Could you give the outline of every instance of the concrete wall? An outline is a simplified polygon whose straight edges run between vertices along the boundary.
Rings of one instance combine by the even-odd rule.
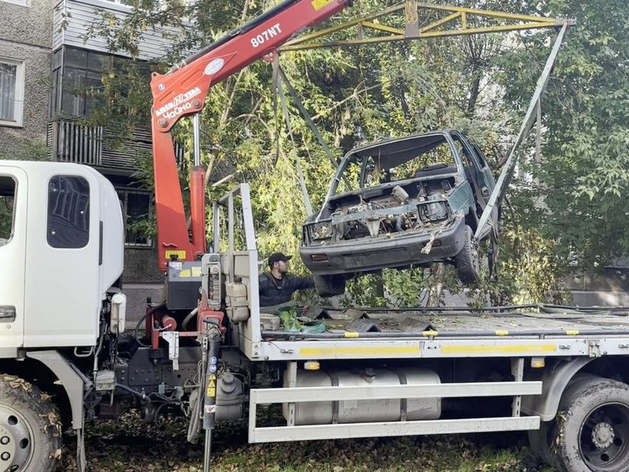
[[[0,158],[27,158],[36,146],[41,153],[44,149],[47,129],[49,99],[51,87],[51,50],[53,30],[52,18],[53,12],[53,0],[30,0],[26,6],[0,1],[0,57],[24,61],[25,84],[22,127],[0,126]]]
[[[616,305],[629,306],[629,277],[627,269],[615,269],[607,268],[597,272],[589,272],[573,271],[565,280],[566,288],[573,294],[573,304],[583,306],[595,306]]]
[[[164,283],[164,274],[158,268],[159,266],[156,248],[139,249],[125,248],[125,266],[123,276],[123,283]]]
[[[127,316],[127,329],[133,329],[138,320],[146,313],[147,299],[151,299],[152,303],[161,303],[163,300],[163,284],[123,284],[123,291],[127,298],[127,306],[126,310]]]
[[[158,264],[157,251],[155,248],[139,249],[127,248],[124,255],[125,259],[124,270],[122,278],[123,284],[123,290],[127,297],[127,316],[130,323],[135,323],[145,312],[147,298],[151,298],[153,303],[160,303],[163,299],[163,288],[165,277],[158,269]]]

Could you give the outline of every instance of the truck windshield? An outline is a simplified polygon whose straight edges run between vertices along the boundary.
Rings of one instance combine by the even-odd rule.
[[[0,246],[4,245],[10,240],[13,233],[14,215],[14,203],[16,191],[16,184],[13,178],[6,176],[0,176]]]

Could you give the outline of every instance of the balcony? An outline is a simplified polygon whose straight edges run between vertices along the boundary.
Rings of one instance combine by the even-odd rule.
[[[97,24],[102,21],[102,11],[106,11],[122,21],[133,13],[133,8],[126,3],[133,3],[126,0],[56,0],[54,12],[53,43],[53,52],[64,46],[75,47],[105,53],[111,53],[107,38],[98,36],[86,36],[85,32],[89,25]],[[170,48],[173,42],[172,38],[182,33],[180,29],[166,26],[162,27],[150,28],[143,32],[142,39],[138,45],[138,52],[137,59],[150,61],[163,56]],[[123,56],[129,56],[128,51],[117,51],[116,54]]]
[[[152,141],[150,131],[145,128],[135,128],[131,139],[118,139],[114,141],[113,131],[101,126],[90,127],[68,120],[57,120],[49,123],[48,132],[48,143],[54,159],[61,162],[70,162],[83,164],[98,168],[102,173],[129,176],[137,169],[136,159],[143,155],[150,155],[152,151]],[[184,156],[184,147],[175,143],[175,153],[178,165],[182,165]],[[111,144],[115,142],[115,146]]]
[[[96,167],[103,166],[103,127],[90,127],[78,124],[68,121],[57,121],[49,123],[49,139],[51,140],[52,154],[57,161],[64,162],[71,162],[85,164]]]

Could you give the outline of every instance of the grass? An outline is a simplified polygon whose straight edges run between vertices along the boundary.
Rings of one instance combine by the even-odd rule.
[[[553,472],[532,457],[526,445],[526,435],[522,433],[500,433],[477,435],[458,435],[423,437],[386,438],[355,440],[337,440],[247,445],[245,425],[216,428],[213,435],[212,472],[261,471],[292,472],[397,472],[406,471],[429,472]],[[192,445],[186,442],[186,421],[172,418],[162,420],[157,424],[145,425],[137,415],[129,414],[116,421],[88,424],[86,443],[89,470],[93,472],[201,472],[203,463],[203,444]],[[68,434],[65,438],[66,445],[60,466],[56,472],[76,472],[74,436]]]

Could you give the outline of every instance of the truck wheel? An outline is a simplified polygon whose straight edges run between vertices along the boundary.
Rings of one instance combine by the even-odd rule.
[[[556,432],[556,421],[546,422],[541,421],[540,430],[529,430],[528,433],[529,443],[531,450],[535,456],[547,464],[552,466],[553,460],[553,455],[551,452],[551,448]]]
[[[553,451],[555,467],[564,472],[624,472],[629,470],[629,385],[617,381],[596,377],[589,377],[568,386],[562,398],[557,418],[557,433],[554,439]]]
[[[466,225],[464,231],[464,245],[460,252],[455,257],[455,264],[457,272],[457,276],[462,282],[468,284],[480,282],[480,260],[479,256],[478,243],[473,236],[473,232],[470,226]]]
[[[11,472],[51,472],[55,466],[61,444],[61,430],[59,414],[51,399],[35,386],[17,377],[0,374],[0,470]]]
[[[346,280],[342,275],[327,275],[323,276],[319,275],[314,275],[313,277],[316,289],[319,295],[323,297],[330,297],[343,294],[345,292]]]

